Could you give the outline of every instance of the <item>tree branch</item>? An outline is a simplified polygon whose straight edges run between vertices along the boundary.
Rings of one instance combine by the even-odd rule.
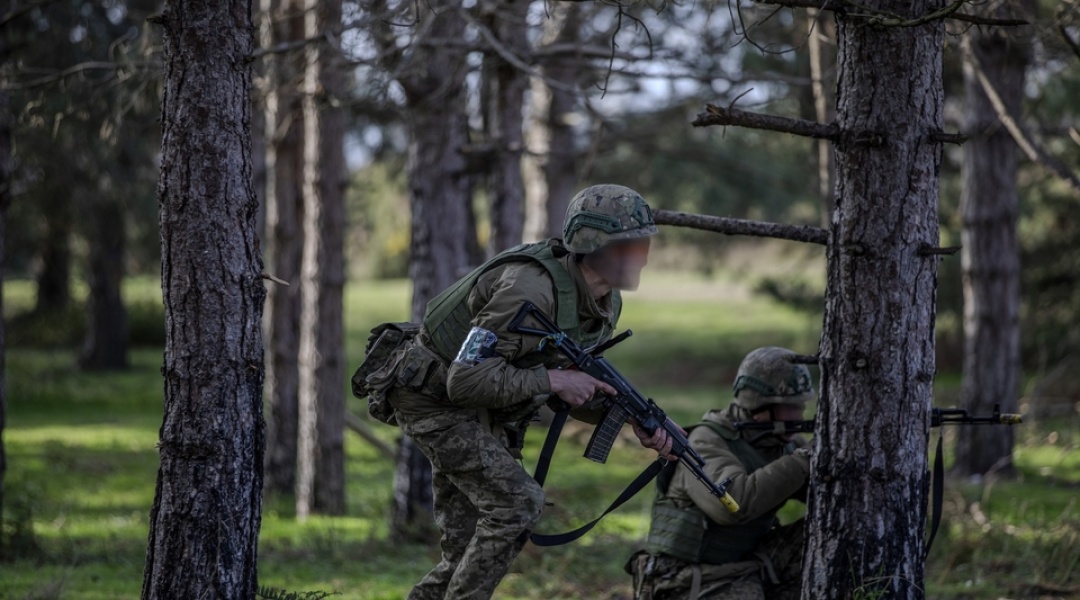
[[[561,82],[549,78],[532,66],[523,58],[516,55],[500,41],[488,27],[474,18],[467,9],[458,9],[463,19],[470,25],[475,27],[485,41],[495,53],[512,66],[528,75],[542,80],[553,89],[577,95],[580,91],[574,86],[569,86]]]
[[[742,111],[738,109],[718,107],[714,105],[706,105],[706,112],[699,114],[691,124],[696,127],[715,125],[727,126],[731,125],[782,132],[813,138],[835,140],[839,138],[840,130],[835,123],[823,124],[800,119]]]
[[[964,57],[976,76],[982,89],[997,113],[999,120],[1030,160],[1043,166],[1055,174],[1078,191],[1080,191],[1080,178],[1065,165],[1042,149],[1025,129],[1018,119],[1009,113],[1005,104],[993,84],[986,75],[978,59],[970,47],[970,41],[966,40],[964,44]]]
[[[881,26],[911,26],[932,20],[948,18],[980,25],[995,26],[1015,26],[1031,24],[1027,20],[1011,18],[992,18],[960,12],[957,7],[950,5],[940,10],[920,18],[905,20],[897,24],[882,23]],[[752,0],[756,3],[793,8],[812,8],[837,12],[847,11],[852,8],[865,11],[879,18],[883,17],[895,20],[896,15],[876,11],[847,0]],[[950,8],[954,11],[947,15]]]
[[[359,417],[348,411],[345,411],[345,425],[374,447],[382,455],[390,460],[394,460],[396,456],[394,449],[389,445],[378,437],[364,421]]]
[[[1023,19],[1013,18],[993,18],[959,12],[954,13],[948,18],[978,25],[993,26],[1015,26],[1030,25],[1029,21]]]
[[[772,238],[825,245],[828,238],[828,231],[820,228],[722,217],[661,209],[653,212],[656,224],[685,227],[731,235],[740,235]]]
[[[58,1],[59,0],[34,0],[25,4],[11,8],[9,11],[0,16],[0,27],[7,25],[10,22],[30,12],[36,8],[43,7]]]
[[[88,61],[64,69],[55,71],[43,76],[27,81],[11,81],[0,84],[0,90],[9,91],[30,89],[46,85],[63,80],[69,77],[92,71],[108,71],[117,72],[126,68],[151,70],[156,71],[160,69],[161,63],[154,61],[124,62]]]
[[[1058,25],[1059,32],[1076,56],[1080,59],[1080,43],[1073,39],[1064,23]]]

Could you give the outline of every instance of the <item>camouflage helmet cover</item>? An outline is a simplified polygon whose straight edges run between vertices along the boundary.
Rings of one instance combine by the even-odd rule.
[[[804,405],[813,398],[813,387],[809,370],[804,365],[791,362],[796,353],[786,349],[777,347],[765,347],[754,350],[746,356],[740,365],[733,389],[736,404],[753,412],[774,404]]]
[[[614,241],[646,237],[658,233],[651,209],[639,193],[624,186],[609,184],[592,185],[578,192],[569,204],[564,225],[563,239],[566,248],[572,252],[584,254],[593,252]]]

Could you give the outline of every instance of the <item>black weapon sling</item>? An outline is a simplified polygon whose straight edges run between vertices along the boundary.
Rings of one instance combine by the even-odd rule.
[[[547,547],[563,545],[578,539],[595,527],[604,517],[624,504],[650,483],[663,469],[669,463],[662,458],[658,458],[628,485],[599,517],[573,530],[558,534],[549,534],[531,533],[529,539],[536,546]],[[570,411],[570,406],[562,402],[550,426],[534,472],[534,478],[542,488],[546,479],[557,443]]]

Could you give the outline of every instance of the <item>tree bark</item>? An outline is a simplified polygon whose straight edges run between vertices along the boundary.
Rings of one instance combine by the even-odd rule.
[[[470,263],[470,246],[476,244],[471,208],[472,188],[463,149],[468,140],[465,81],[467,65],[464,56],[458,51],[430,40],[461,39],[465,31],[465,21],[455,8],[435,5],[420,12],[418,30],[426,33],[414,40],[407,61],[398,67],[402,75],[398,81],[405,93],[408,106],[409,143],[407,169],[409,182],[411,218],[411,249],[409,271],[413,286],[411,316],[414,321],[422,319],[428,301],[455,281]],[[431,526],[431,465],[406,435],[402,439],[395,476],[391,526],[394,535],[415,538]]]
[[[562,84],[562,89],[550,88],[551,99],[546,120],[550,132],[548,156],[543,168],[547,187],[547,237],[562,237],[566,211],[578,185],[579,171],[578,167],[579,157],[576,147],[573,128],[577,98],[567,88],[572,89],[581,68],[580,61],[575,61],[572,56],[563,55],[544,67],[544,72],[548,78]],[[556,38],[556,43],[580,44],[581,34],[581,7],[575,3],[567,7],[561,31]]]
[[[167,0],[161,15],[153,18],[164,30],[163,143],[158,191],[162,260],[162,286],[166,325],[164,417],[160,432],[160,464],[150,526],[142,592],[143,599],[210,598],[254,598],[257,584],[257,544],[260,523],[264,426],[262,414],[263,352],[260,324],[265,293],[256,230],[256,201],[251,179],[250,91],[253,39],[250,1]]]
[[[269,285],[265,329],[270,345],[266,396],[270,413],[268,421],[265,472],[265,490],[293,496],[296,484],[298,425],[298,353],[300,330],[300,268],[303,244],[302,228],[303,210],[301,187],[303,168],[302,140],[303,117],[299,107],[297,53],[274,53],[266,57],[264,100],[266,131],[265,157],[266,183],[267,271],[290,285]],[[262,0],[263,21],[260,28],[263,48],[304,38],[302,9],[295,0]]]
[[[524,185],[521,162],[524,145],[523,118],[524,93],[529,84],[528,75],[498,55],[489,56],[489,81],[488,92],[491,96],[490,113],[487,118],[491,139],[496,148],[494,168],[490,178],[492,235],[488,247],[488,254],[492,255],[521,243],[524,226]],[[526,0],[492,0],[494,20],[492,28],[497,39],[510,51],[519,57],[528,55],[527,14],[531,3]]]
[[[806,9],[810,29],[807,40],[811,78],[811,89],[814,107],[814,117],[818,123],[829,123],[835,119],[829,107],[830,101],[825,83],[825,49],[821,39],[826,37],[832,17],[822,17],[818,8]],[[835,168],[832,145],[826,140],[819,139],[815,141],[818,178],[818,192],[821,211],[821,221],[824,227],[828,227],[833,201],[833,184],[835,180]]]
[[[1017,147],[1008,130],[1000,123],[997,112],[969,63],[965,67],[966,118],[963,131],[970,137],[964,145],[963,184],[960,207],[963,223],[961,256],[964,302],[964,355],[961,406],[975,413],[988,415],[997,404],[1005,412],[1016,412],[1020,359],[1020,251],[1017,235],[1018,204],[1017,187]],[[1016,36],[1017,31],[971,29],[967,33],[967,49],[972,52],[1003,101],[1009,114],[1020,115],[1029,49]],[[1013,430],[1008,427],[959,427],[954,472],[960,475],[983,475],[993,470],[1008,473],[1012,471]],[[1034,14],[1033,1],[1003,3],[997,13]]]
[[[6,334],[4,314],[4,294],[3,285],[7,259],[5,251],[7,243],[6,231],[7,223],[7,212],[11,197],[13,167],[11,159],[13,117],[10,106],[10,100],[7,92],[0,89],[0,515],[4,515],[5,497],[5,480],[7,467],[6,452],[3,436],[6,426],[7,403],[6,388]],[[0,36],[0,64],[6,64],[9,50],[5,36]],[[0,556],[7,556],[4,546],[4,536],[0,534]]]
[[[837,122],[844,134],[836,152],[837,198],[827,250],[826,312],[820,348],[822,378],[810,488],[802,599],[813,600],[867,597],[882,593],[893,599],[924,598],[923,537],[928,485],[927,454],[934,373],[934,323],[937,256],[919,251],[938,245],[937,205],[940,146],[929,138],[943,127],[942,51],[944,27],[940,20],[908,28],[873,27],[857,15],[838,13],[838,65]],[[938,0],[878,0],[869,8],[917,18],[942,6]]]
[[[468,127],[465,107],[464,62],[444,48],[436,52],[428,51],[424,57],[414,56],[413,68],[426,70],[426,76],[402,81],[410,106],[408,121],[410,136],[408,163],[412,232],[410,274],[414,286],[411,308],[412,318],[419,319],[424,315],[428,301],[455,281],[469,263],[468,242],[472,190],[462,149],[468,141]],[[454,39],[464,33],[464,21],[451,11],[433,17],[431,38]],[[424,48],[415,48],[414,53],[426,52]]]
[[[524,161],[526,185],[526,211],[525,238],[532,240],[562,236],[562,228],[566,209],[578,183],[577,155],[572,128],[576,97],[566,90],[574,85],[581,66],[580,60],[575,68],[574,57],[561,55],[544,63],[541,68],[545,78],[563,85],[552,87],[544,79],[534,78],[531,82],[531,101],[526,137],[529,154]],[[575,45],[580,43],[580,6],[576,3],[556,3],[550,8],[551,12],[544,25],[544,33],[541,45]]]
[[[345,121],[341,105],[343,77],[339,50],[328,42],[309,44],[306,48],[302,104],[304,125],[303,238],[301,320],[299,355],[299,426],[296,501],[297,518],[303,519],[310,513],[341,515],[345,509],[344,470],[344,439],[345,387],[343,324],[344,247],[345,208],[344,204],[345,172],[343,140]],[[340,25],[342,13],[341,0],[307,0],[305,4],[305,38],[311,39]]]

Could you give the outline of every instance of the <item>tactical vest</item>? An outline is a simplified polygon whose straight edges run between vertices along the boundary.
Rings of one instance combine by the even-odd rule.
[[[666,495],[677,463],[673,463],[657,477],[657,495],[652,509],[650,529],[645,549],[652,554],[666,554],[692,564],[721,564],[745,560],[774,525],[777,510],[773,510],[747,523],[722,526],[712,521],[697,507],[680,508]],[[745,468],[748,474],[768,464],[767,460],[736,432],[710,420],[686,429],[689,430],[704,425],[723,437],[732,452]]]
[[[500,253],[478,267],[434,298],[428,303],[423,324],[426,341],[448,364],[456,356],[471,327],[472,315],[468,308],[468,296],[480,276],[498,266],[514,262],[535,261],[547,271],[553,280],[556,306],[556,315],[547,315],[554,319],[562,331],[582,346],[587,347],[597,342],[603,333],[603,329],[589,333],[582,331],[578,309],[578,290],[573,276],[558,259],[568,253],[559,240],[553,239],[542,242],[519,245]],[[611,290],[612,314],[617,319],[621,309],[621,296],[617,290]]]

